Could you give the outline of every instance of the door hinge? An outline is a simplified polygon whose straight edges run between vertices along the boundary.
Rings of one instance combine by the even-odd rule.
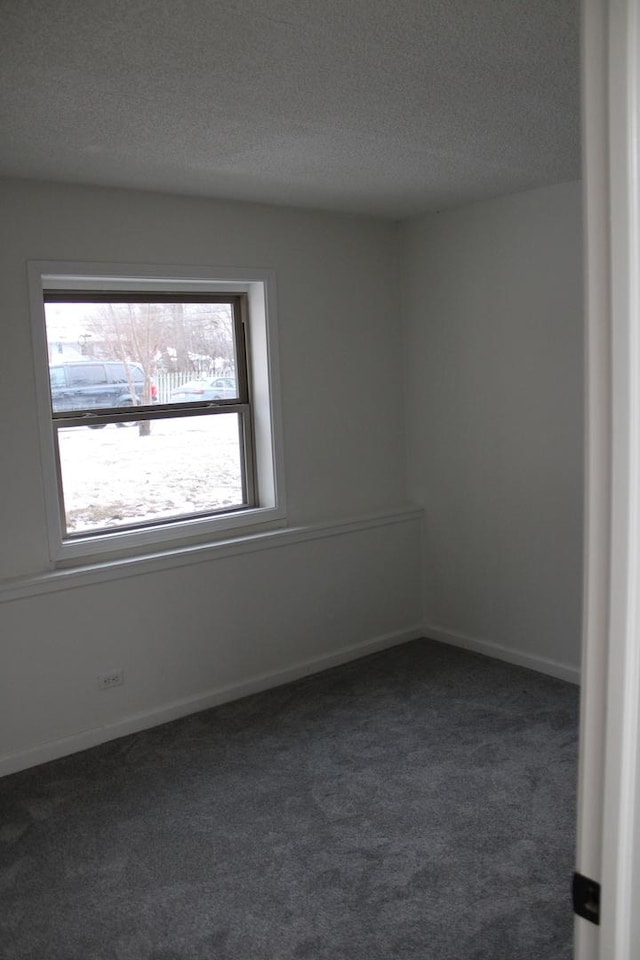
[[[600,897],[601,889],[599,883],[576,872],[573,874],[573,884],[572,888],[573,900],[573,911],[579,916],[597,925],[600,925]]]

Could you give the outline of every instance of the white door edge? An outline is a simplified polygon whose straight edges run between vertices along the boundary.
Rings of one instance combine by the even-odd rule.
[[[576,870],[600,883],[602,870],[601,851],[606,708],[607,638],[609,613],[610,487],[610,413],[611,399],[609,306],[610,302],[609,233],[602,227],[609,221],[607,110],[607,4],[601,0],[583,0],[582,11],[583,195],[584,213],[584,262],[586,311],[585,396],[586,401],[584,586],[577,828]],[[575,917],[574,960],[598,960],[599,928],[586,919]]]
[[[640,53],[638,26],[638,0],[609,0],[609,156],[611,257],[612,447],[610,606],[608,641],[608,665],[602,844],[602,903],[601,956],[617,960],[639,960],[640,946],[634,934],[633,857],[637,829],[639,708],[640,702],[640,623],[638,619],[638,589],[640,585],[640,348],[638,273],[640,269],[638,182],[638,60]]]
[[[575,957],[579,960],[637,960],[640,956],[640,921],[634,917],[634,905],[640,892],[640,847],[638,745],[640,741],[640,628],[638,601],[640,582],[640,379],[639,280],[640,262],[638,184],[638,63],[640,59],[639,0],[583,0],[583,55],[586,228],[588,421],[585,611],[583,638],[584,681],[581,714],[577,869],[602,884],[601,927],[576,920]]]

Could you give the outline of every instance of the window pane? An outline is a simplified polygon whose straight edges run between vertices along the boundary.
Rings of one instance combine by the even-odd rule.
[[[244,506],[240,433],[240,415],[236,413],[221,414],[162,419],[149,422],[149,435],[142,435],[137,423],[120,427],[110,424],[101,429],[81,427],[62,428],[57,431],[67,533],[73,535],[104,529],[114,529]]]
[[[118,300],[93,302],[89,296],[86,302],[45,301],[45,315],[50,371],[52,407],[55,412],[101,408],[105,409],[140,404],[239,399],[233,304],[229,302],[122,302]]]

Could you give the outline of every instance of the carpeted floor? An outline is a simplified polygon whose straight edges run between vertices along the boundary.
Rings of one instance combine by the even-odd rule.
[[[572,932],[570,881],[573,868],[578,690],[569,684],[430,641],[417,641],[313,677],[148,731],[0,780],[0,959],[5,960],[570,960]]]

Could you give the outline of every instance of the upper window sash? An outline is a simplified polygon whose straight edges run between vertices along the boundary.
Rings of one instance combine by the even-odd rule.
[[[211,412],[218,406],[227,410],[250,404],[247,347],[247,313],[246,294],[221,294],[187,293],[181,291],[145,291],[45,288],[43,292],[43,304],[141,304],[221,304],[230,306],[232,314],[235,377],[237,396],[232,398],[224,398],[208,401],[190,401],[184,404],[173,401],[163,401],[150,405],[136,404],[136,412],[151,419],[160,417],[159,409],[169,407],[174,410],[184,409]],[[82,415],[95,416],[95,408],[89,409],[80,406],[70,408],[66,411],[52,410],[53,419],[71,421]],[[126,407],[114,406],[103,407],[105,416],[109,413],[126,412]],[[87,357],[88,364],[94,359],[99,363],[104,357]]]

